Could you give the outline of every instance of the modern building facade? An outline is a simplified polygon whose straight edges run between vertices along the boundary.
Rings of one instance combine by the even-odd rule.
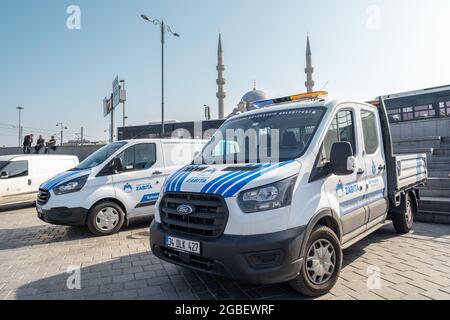
[[[187,138],[185,134],[189,134],[191,138],[200,139],[209,139],[216,130],[223,124],[224,120],[210,120],[208,121],[201,121],[177,122],[165,124],[165,128],[166,138],[177,137],[181,135]],[[150,124],[148,125],[132,126],[122,127],[118,128],[118,140],[145,139],[160,138],[161,128],[161,124]]]
[[[397,139],[401,139],[436,136],[450,137],[450,85],[424,89],[394,94],[383,96],[389,116],[391,124],[393,137]]]

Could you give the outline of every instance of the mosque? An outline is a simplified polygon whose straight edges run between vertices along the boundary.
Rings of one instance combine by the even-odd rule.
[[[224,76],[225,69],[224,60],[224,54],[222,46],[222,38],[219,34],[218,53],[218,63],[217,67],[218,75],[217,83],[218,87],[217,97],[218,99],[218,111],[219,119],[224,119],[224,109],[226,94],[224,87],[226,83]],[[269,97],[264,91],[256,89],[256,83],[255,81],[253,89],[245,94],[237,106],[227,118],[249,111],[258,108],[252,104],[258,101],[269,99]],[[306,76],[306,80],[305,84],[307,92],[313,92],[315,83],[313,77],[314,69],[312,65],[312,53],[310,43],[309,35],[307,36],[306,53],[306,66],[305,70]]]

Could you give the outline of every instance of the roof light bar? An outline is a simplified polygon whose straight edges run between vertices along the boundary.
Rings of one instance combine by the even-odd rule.
[[[310,101],[312,100],[325,99],[329,93],[325,91],[319,91],[317,92],[305,93],[286,97],[280,98],[261,101],[255,102],[254,105],[258,107],[260,107],[264,106],[285,103],[289,102]]]

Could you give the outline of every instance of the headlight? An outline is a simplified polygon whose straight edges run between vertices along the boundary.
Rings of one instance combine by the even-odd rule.
[[[70,181],[64,183],[54,188],[53,190],[56,195],[60,195],[77,192],[81,190],[84,186],[86,183],[89,176],[90,175],[86,175],[86,176],[79,177]]]
[[[265,186],[241,192],[238,197],[238,204],[242,211],[246,213],[251,213],[276,209],[288,206],[291,204],[294,186],[298,176],[297,175],[287,179]]]

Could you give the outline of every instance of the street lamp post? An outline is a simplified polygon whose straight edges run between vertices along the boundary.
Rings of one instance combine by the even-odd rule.
[[[125,101],[126,103],[125,98],[122,102],[123,106],[123,127],[127,126],[126,125],[126,120],[128,117],[126,116]],[[124,91],[126,90],[125,85],[125,80],[120,80],[121,85],[122,83],[121,90],[119,91]]]
[[[171,26],[166,25],[163,20],[153,19],[153,20],[149,18],[145,15],[141,14],[141,18],[148,22],[149,22],[155,25],[159,25],[161,30],[161,67],[162,75],[161,73],[162,87],[162,100],[161,104],[162,112],[161,110],[162,115],[161,128],[161,138],[164,138],[165,134],[164,121],[164,93],[165,95],[164,88],[164,53],[165,37],[165,33],[166,31],[173,35],[173,36],[177,37],[181,36],[179,34],[172,31],[170,27]]]
[[[24,111],[24,107],[20,106],[19,106],[16,108],[19,112],[19,147],[23,146],[22,145],[22,132],[21,117],[21,113],[23,109]]]
[[[58,127],[60,127],[61,131],[60,133],[61,137],[60,147],[61,146],[63,146],[63,132],[64,130],[68,130],[68,128],[64,126],[62,122],[58,123],[55,125]]]

